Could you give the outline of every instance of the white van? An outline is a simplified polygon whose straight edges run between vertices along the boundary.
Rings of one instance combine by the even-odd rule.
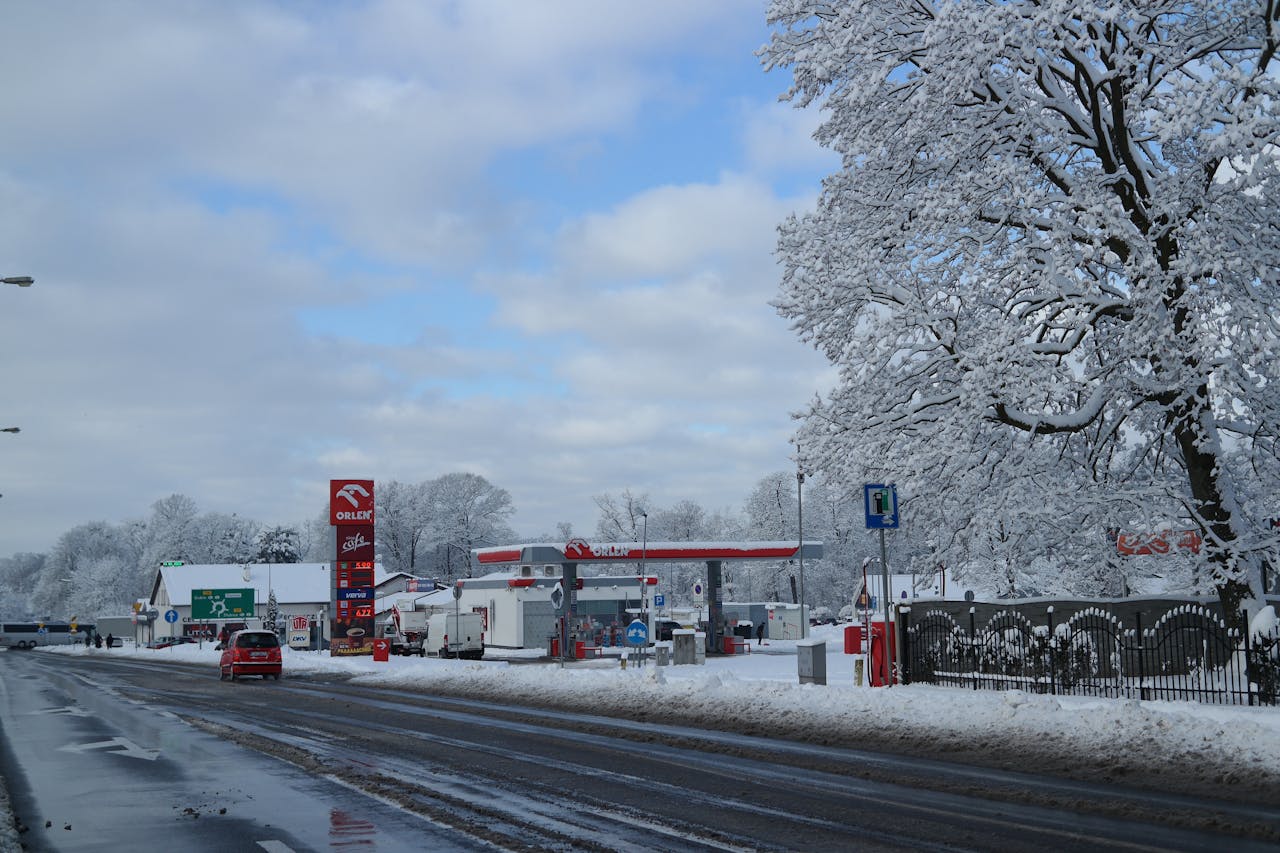
[[[481,614],[465,612],[455,613],[435,613],[429,617],[424,648],[427,653],[444,657],[455,657],[475,659],[482,659],[484,652],[483,620]]]

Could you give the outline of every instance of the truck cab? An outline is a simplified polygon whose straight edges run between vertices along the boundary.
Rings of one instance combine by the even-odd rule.
[[[390,651],[395,654],[425,656],[424,642],[426,633],[428,613],[414,608],[397,605],[392,608],[389,616],[383,624],[380,636],[390,641]]]

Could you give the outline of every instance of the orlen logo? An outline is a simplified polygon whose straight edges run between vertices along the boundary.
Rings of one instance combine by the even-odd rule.
[[[331,480],[331,524],[367,523],[371,525],[374,521],[373,480]]]
[[[566,543],[564,550],[566,558],[582,560],[592,557],[596,558],[609,557],[627,557],[632,549],[624,545],[611,544],[595,545],[588,544],[584,539],[576,538]]]

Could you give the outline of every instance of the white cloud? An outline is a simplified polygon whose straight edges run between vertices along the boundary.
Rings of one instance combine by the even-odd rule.
[[[790,411],[825,383],[826,366],[794,338],[766,303],[776,290],[775,225],[801,202],[780,197],[770,181],[796,169],[770,160],[785,155],[782,113],[755,119],[747,96],[720,93],[693,70],[700,63],[736,60],[765,38],[762,9],[726,1],[620,5],[601,15],[597,4],[427,4],[395,2],[306,7],[289,4],[81,4],[73,16],[41,3],[8,10],[8,36],[26,50],[0,53],[0,117],[12,131],[0,136],[0,249],[5,275],[34,274],[34,288],[0,288],[4,322],[0,343],[1,426],[19,425],[23,433],[0,436],[5,543],[10,550],[44,550],[76,523],[143,516],[153,501],[177,491],[206,509],[237,513],[269,523],[299,522],[318,513],[331,475],[412,481],[470,469],[513,492],[521,531],[546,533],[560,520],[594,527],[592,495],[631,486],[665,503],[692,497],[715,509],[740,502],[758,477],[785,464]],[[662,177],[622,200],[574,202],[548,216],[548,200],[494,178],[494,164],[512,152],[530,151],[552,164],[586,156],[626,169],[616,138],[640,135],[645,106],[719,98],[737,103],[747,161],[707,164],[718,179],[680,184]],[[298,318],[314,310],[360,314],[368,332],[309,334]],[[394,317],[410,334],[378,339],[379,311],[403,294],[422,294],[418,316]]]

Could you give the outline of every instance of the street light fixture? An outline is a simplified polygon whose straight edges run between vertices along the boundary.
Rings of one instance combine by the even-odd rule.
[[[6,428],[0,429],[0,432],[16,434],[21,432],[19,427],[10,427]]]
[[[7,284],[13,284],[22,287],[28,287],[32,285],[35,280],[29,276],[14,276],[12,277],[8,277],[0,278],[0,282]]]

